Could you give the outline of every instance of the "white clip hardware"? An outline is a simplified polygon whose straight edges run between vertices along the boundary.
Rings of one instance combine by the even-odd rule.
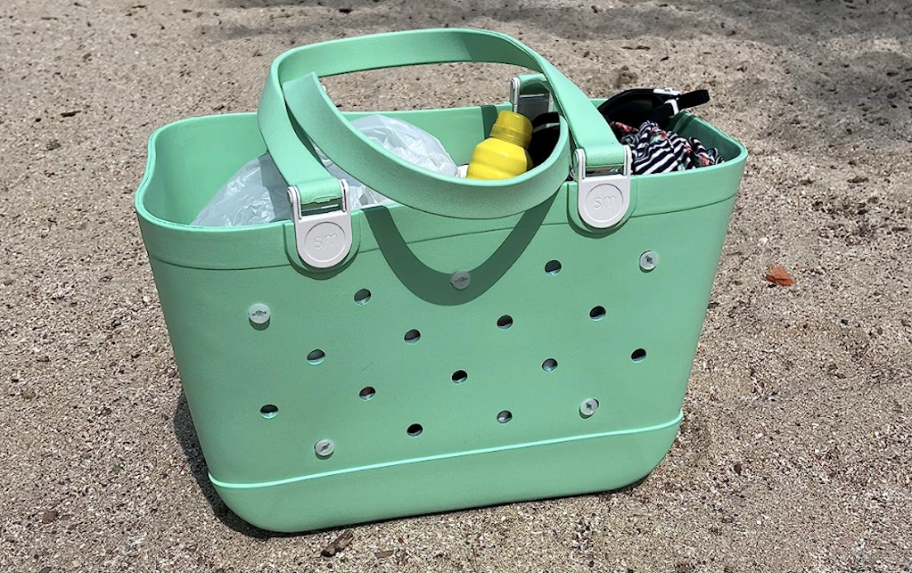
[[[622,220],[630,207],[630,196],[631,186],[630,177],[632,160],[630,148],[623,145],[625,152],[624,168],[622,173],[606,175],[587,175],[586,168],[586,158],[584,150],[576,149],[576,168],[575,177],[578,187],[578,212],[583,222],[596,229],[608,229]]]
[[[288,188],[288,197],[291,204],[297,251],[303,262],[311,267],[319,269],[331,268],[344,260],[352,249],[352,229],[348,185],[344,180],[340,180],[342,195],[341,210],[309,215],[302,215],[301,210],[300,194],[297,188],[293,186]]]

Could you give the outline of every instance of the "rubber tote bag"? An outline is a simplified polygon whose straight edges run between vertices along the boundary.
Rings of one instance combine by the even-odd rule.
[[[510,37],[488,31],[447,29],[411,31],[339,40],[291,49],[273,62],[257,113],[190,118],[161,128],[151,137],[147,170],[135,204],[183,386],[212,482],[227,505],[250,524],[275,531],[300,531],[415,514],[620,488],[647,475],[666,454],[682,420],[681,407],[719,256],[746,157],[744,147],[699,118],[680,112],[670,128],[721,150],[725,163],[692,171],[629,177],[629,156],[588,97],[538,54]],[[320,85],[319,78],[363,70],[444,62],[493,62],[519,65],[538,73],[522,77],[547,88],[562,118],[556,148],[546,162],[521,176],[496,182],[437,175],[404,162],[361,135],[348,121],[365,114],[339,112]],[[189,224],[218,189],[243,164],[268,150],[288,184],[294,220],[240,228],[201,228]],[[467,162],[475,145],[486,137],[502,105],[388,113],[435,134],[459,165]],[[346,187],[328,174],[314,155],[314,145],[355,178],[395,201],[395,205],[350,212]]]

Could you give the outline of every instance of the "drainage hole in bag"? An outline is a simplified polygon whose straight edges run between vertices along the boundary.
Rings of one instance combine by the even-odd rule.
[[[511,421],[513,417],[512,412],[505,410],[498,413],[497,417],[497,421],[501,424],[505,424]]]
[[[417,437],[423,432],[423,428],[421,424],[411,424],[407,429],[407,434],[412,437]]]
[[[542,365],[542,369],[546,372],[552,372],[558,367],[558,362],[554,358],[550,358],[545,360]]]
[[[505,330],[510,328],[513,324],[513,318],[509,315],[502,315],[497,321],[497,326],[501,329]]]
[[[597,321],[603,319],[606,315],[606,309],[602,306],[594,306],[590,311],[589,315],[592,320]]]
[[[461,384],[467,381],[468,376],[466,371],[462,370],[457,370],[459,371],[454,372],[452,376],[452,381],[456,384]]]
[[[634,351],[631,355],[631,360],[634,362],[641,362],[645,359],[647,354],[645,349],[639,348]]]
[[[411,329],[405,334],[404,339],[406,343],[410,344],[414,344],[419,341],[421,336],[420,332],[416,329]]]
[[[370,301],[372,294],[370,290],[366,289],[359,289],[354,296],[354,300],[356,304],[361,305],[365,305]]]
[[[367,401],[371,400],[376,394],[376,391],[374,387],[369,386],[364,388],[360,391],[359,396],[362,400]]]
[[[260,408],[260,413],[262,417],[268,420],[273,418],[277,415],[278,411],[277,406],[271,404],[267,404]]]
[[[559,273],[562,268],[562,264],[557,260],[551,260],[546,263],[545,268],[545,272],[550,275],[555,275]]]
[[[307,354],[307,361],[313,365],[317,365],[323,362],[325,358],[325,352],[320,349],[316,349]]]

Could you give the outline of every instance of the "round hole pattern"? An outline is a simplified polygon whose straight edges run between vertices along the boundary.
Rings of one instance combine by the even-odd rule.
[[[552,372],[558,367],[558,362],[554,358],[550,358],[545,360],[542,365],[542,369],[546,372]]]
[[[325,352],[320,349],[316,349],[307,354],[307,361],[313,365],[317,365],[323,362],[325,358]]]
[[[410,344],[414,344],[419,341],[421,336],[420,332],[416,329],[411,329],[405,334],[404,339],[406,343]]]
[[[467,381],[468,376],[466,371],[462,370],[457,370],[459,371],[454,372],[452,376],[452,381],[457,384],[461,384]]]
[[[545,268],[545,272],[550,275],[556,275],[561,271],[562,267],[560,261],[556,260],[551,260],[546,263]]]
[[[410,425],[407,429],[407,434],[412,437],[417,437],[423,432],[423,428],[421,424],[414,423]]]
[[[637,348],[631,355],[631,360],[635,362],[641,362],[645,359],[647,354],[646,350],[642,348]]]
[[[354,301],[359,305],[363,305],[367,304],[370,300],[372,295],[371,291],[367,289],[361,289],[357,291],[354,297]]]
[[[371,400],[376,394],[376,391],[374,387],[369,386],[364,388],[360,391],[359,396],[362,400],[367,401]]]
[[[260,408],[260,413],[264,419],[272,419],[278,414],[278,410],[277,406],[271,404],[267,404]]]
[[[505,424],[511,421],[513,417],[512,413],[508,410],[503,410],[497,414],[497,421],[502,424]]]
[[[603,319],[606,315],[606,309],[602,306],[594,306],[590,311],[589,315],[591,319],[597,321]]]
[[[509,315],[502,315],[497,321],[497,326],[504,330],[509,329],[513,324],[513,318]]]

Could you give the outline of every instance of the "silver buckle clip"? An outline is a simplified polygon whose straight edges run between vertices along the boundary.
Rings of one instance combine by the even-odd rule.
[[[575,179],[578,187],[577,198],[577,206],[580,218],[589,226],[598,229],[608,229],[623,220],[630,206],[630,194],[631,188],[630,177],[632,161],[631,151],[628,146],[624,146],[625,156],[623,173],[604,175],[588,176],[586,170],[586,158],[584,150],[578,148],[575,153],[576,159]]]
[[[289,187],[287,191],[292,210],[292,217],[294,226],[297,252],[304,263],[311,267],[319,269],[331,268],[344,260],[352,249],[352,230],[348,184],[343,180],[339,180],[342,192],[341,210],[309,215],[302,215],[299,189],[293,186]]]
[[[514,112],[525,116],[531,120],[542,114],[547,113],[554,110],[552,96],[550,92],[544,86],[539,86],[539,90],[533,93],[521,93],[522,89],[520,78],[512,77],[510,84],[510,101]]]

